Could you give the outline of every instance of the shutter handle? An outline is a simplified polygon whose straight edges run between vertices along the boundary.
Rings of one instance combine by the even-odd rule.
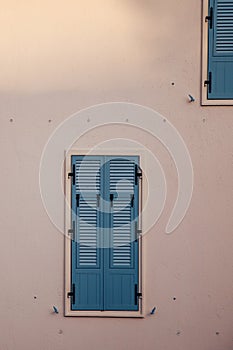
[[[95,195],[97,196],[97,207],[101,206],[100,205],[100,194]]]
[[[131,194],[131,207],[134,207],[134,194]]]
[[[79,207],[80,198],[80,194],[76,194],[76,206]]]
[[[112,194],[110,194],[110,203],[111,207],[113,207],[113,203],[114,195]]]

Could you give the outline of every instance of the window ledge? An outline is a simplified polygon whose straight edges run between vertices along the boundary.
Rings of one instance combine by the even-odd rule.
[[[123,318],[144,318],[144,314],[139,311],[140,312],[121,311],[74,311],[70,310],[65,313],[65,316],[86,317],[107,317],[112,318],[110,317],[116,318],[114,317]]]
[[[233,106],[233,99],[229,100],[213,99],[207,99],[205,97],[201,99],[203,100],[202,101],[201,105],[204,106]]]

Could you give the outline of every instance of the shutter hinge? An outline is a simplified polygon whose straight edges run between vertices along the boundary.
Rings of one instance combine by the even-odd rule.
[[[211,93],[212,89],[212,72],[209,72],[208,76],[208,80],[205,80],[204,82],[204,86],[207,86],[208,84],[208,92]]]
[[[71,176],[73,179],[73,185],[75,185],[75,164],[73,164],[72,169],[73,171],[68,173],[68,180]]]
[[[213,7],[211,7],[209,13],[209,15],[205,17],[205,21],[207,22],[207,20],[209,24],[209,28],[212,29],[213,27]]]
[[[75,221],[73,221],[72,224],[72,229],[68,229],[68,233],[73,241],[75,238]]]
[[[140,167],[136,164],[135,165],[135,185],[139,184],[138,183],[138,178],[140,178],[141,180],[142,176],[142,171]]]
[[[68,292],[67,294],[67,298],[72,298],[72,304],[75,304],[75,284],[72,284],[72,291]]]
[[[140,236],[142,232],[142,230],[140,229],[138,229],[138,223],[136,220],[135,225],[135,239],[133,240],[137,241]]]
[[[135,284],[135,305],[139,304],[138,303],[138,299],[140,298],[141,300],[142,296],[142,293],[140,292],[138,292],[138,286],[139,285]]]

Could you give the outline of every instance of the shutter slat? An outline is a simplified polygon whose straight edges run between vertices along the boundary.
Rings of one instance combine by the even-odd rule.
[[[76,183],[76,191],[79,192],[85,191],[86,192],[91,192],[100,193],[100,160],[88,160],[86,156],[84,159],[78,159],[76,162],[76,173],[75,175],[77,180]]]
[[[77,264],[81,267],[85,267],[86,265],[96,267],[97,265],[97,236],[98,230],[97,232],[98,222],[97,224],[96,200],[94,201],[92,200],[89,207],[83,198],[81,197],[79,201],[78,224],[77,223],[78,233],[78,249],[77,260],[78,258]],[[86,209],[82,210],[82,208],[83,207]]]
[[[225,3],[226,2],[217,1],[217,5],[215,15],[216,15],[216,19],[215,24],[216,22],[215,45],[215,52],[218,54],[222,53],[227,54],[233,54],[233,36],[228,35],[229,31],[233,33],[233,2]]]
[[[124,192],[133,193],[133,188],[135,173],[135,167],[134,163],[129,161],[129,160],[118,159],[114,159],[110,161],[110,191],[113,192],[115,191],[120,192]]]

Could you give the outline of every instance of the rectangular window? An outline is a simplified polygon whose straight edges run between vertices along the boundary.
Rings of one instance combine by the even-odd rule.
[[[87,311],[94,315],[101,311],[101,316],[113,312],[116,317],[119,312],[126,312],[140,314],[141,291],[140,274],[140,253],[138,216],[139,212],[139,189],[140,185],[139,170],[139,156],[88,156],[72,155],[71,160],[70,187],[71,201],[71,227],[69,231],[71,235],[70,246],[70,289],[65,297],[69,299],[69,315],[87,315]]]
[[[217,104],[222,105],[226,104],[231,105],[233,104],[233,0],[204,0],[204,8],[203,12],[204,16],[203,23],[203,80],[202,103],[205,104]]]

